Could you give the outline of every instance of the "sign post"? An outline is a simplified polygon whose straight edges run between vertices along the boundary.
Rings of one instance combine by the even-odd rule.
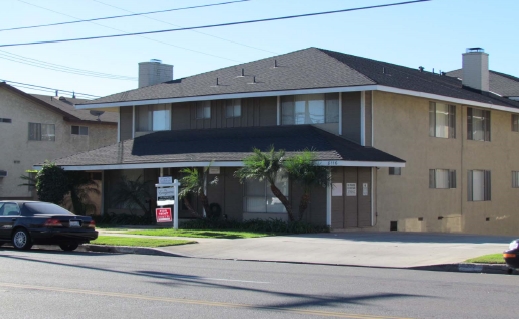
[[[176,178],[172,183],[171,181],[171,177],[159,177],[159,184],[154,184],[157,188],[157,205],[159,206],[170,205],[174,205],[173,224],[174,229],[178,229],[178,188],[180,184]]]

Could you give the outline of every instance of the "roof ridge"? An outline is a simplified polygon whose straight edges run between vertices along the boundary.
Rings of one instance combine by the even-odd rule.
[[[334,59],[335,60],[343,65],[356,72],[363,76],[363,77],[376,84],[380,84],[378,82],[361,72],[347,64],[328,54],[327,52],[332,52],[336,53],[343,54],[338,52],[326,50],[324,49],[316,48],[320,53],[324,54],[330,58]]]

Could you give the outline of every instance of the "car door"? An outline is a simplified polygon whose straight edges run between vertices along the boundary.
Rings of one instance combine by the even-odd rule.
[[[2,202],[0,205],[0,240],[10,240],[11,234],[12,229],[16,221],[20,216],[20,210],[18,204],[13,202]]]

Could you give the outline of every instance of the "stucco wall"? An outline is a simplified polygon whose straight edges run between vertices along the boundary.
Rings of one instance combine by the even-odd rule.
[[[456,139],[429,137],[429,100],[426,99],[376,91],[373,96],[374,147],[406,160],[406,167],[402,169],[402,175],[389,175],[388,168],[380,168],[376,175],[377,186],[376,203],[378,215],[377,230],[389,231],[391,221],[398,221],[398,231],[425,232],[457,232],[487,234],[514,235],[519,233],[519,189],[511,187],[511,170],[519,170],[519,152],[514,151],[519,145],[519,134],[511,131],[511,113],[491,110],[491,142],[472,141],[467,139],[467,105],[456,105]],[[472,202],[467,200],[467,172],[471,169],[492,170],[491,201]],[[453,189],[429,189],[429,169],[456,169],[457,187]]]
[[[117,136],[117,125],[108,125],[88,123],[77,123],[65,122],[62,115],[54,112],[36,103],[4,89],[0,89],[0,118],[11,118],[13,123],[0,123],[0,168],[8,171],[8,176],[0,179],[0,198],[26,198],[32,196],[27,187],[18,187],[23,182],[19,177],[27,170],[32,168],[34,164],[105,146],[116,142]],[[29,123],[55,124],[55,141],[28,141]],[[83,136],[71,134],[71,125],[89,126],[89,136]]]

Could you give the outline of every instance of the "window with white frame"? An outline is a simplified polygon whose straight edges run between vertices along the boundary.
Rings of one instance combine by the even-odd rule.
[[[444,169],[429,169],[429,187],[432,188],[445,189],[452,188],[456,188],[456,170]]]
[[[75,125],[71,126],[71,134],[74,135],[83,135],[88,136],[89,134],[89,128],[86,126],[73,126]]]
[[[265,180],[262,181],[247,179],[244,184],[244,208],[245,212],[264,213],[285,213],[286,209],[279,199],[273,194],[270,188],[270,184]],[[284,177],[278,176],[276,180],[275,184],[284,195],[288,194],[288,179]]]
[[[401,175],[401,167],[389,167],[389,175]]]
[[[519,171],[512,171],[512,187],[515,188],[519,188]]]
[[[210,101],[199,101],[201,102],[196,102],[196,119],[210,119],[211,117],[211,105]]]
[[[282,125],[331,123],[339,123],[339,93],[330,93],[328,94],[310,94],[286,96],[281,97],[281,115]]]
[[[519,115],[517,114],[512,114],[512,131],[517,132],[519,132]]]
[[[55,141],[55,125],[53,124],[30,123],[29,123],[29,133],[28,140],[37,141]]]
[[[160,104],[158,105],[152,105],[136,106],[135,111],[135,126],[137,132],[160,131],[165,130],[171,130],[171,106],[166,104]]]
[[[242,117],[241,116],[241,99],[230,99],[232,100],[227,100],[225,101],[226,113],[226,118]]]
[[[468,185],[467,189],[468,197],[468,201],[491,201],[491,172],[487,170],[468,170]]]
[[[456,138],[456,106],[454,105],[443,104],[443,103],[430,102],[429,111],[429,120],[430,126],[429,135],[433,137],[450,138]]]
[[[484,141],[491,141],[491,124],[490,111],[472,108],[467,108],[467,137],[469,140]]]

